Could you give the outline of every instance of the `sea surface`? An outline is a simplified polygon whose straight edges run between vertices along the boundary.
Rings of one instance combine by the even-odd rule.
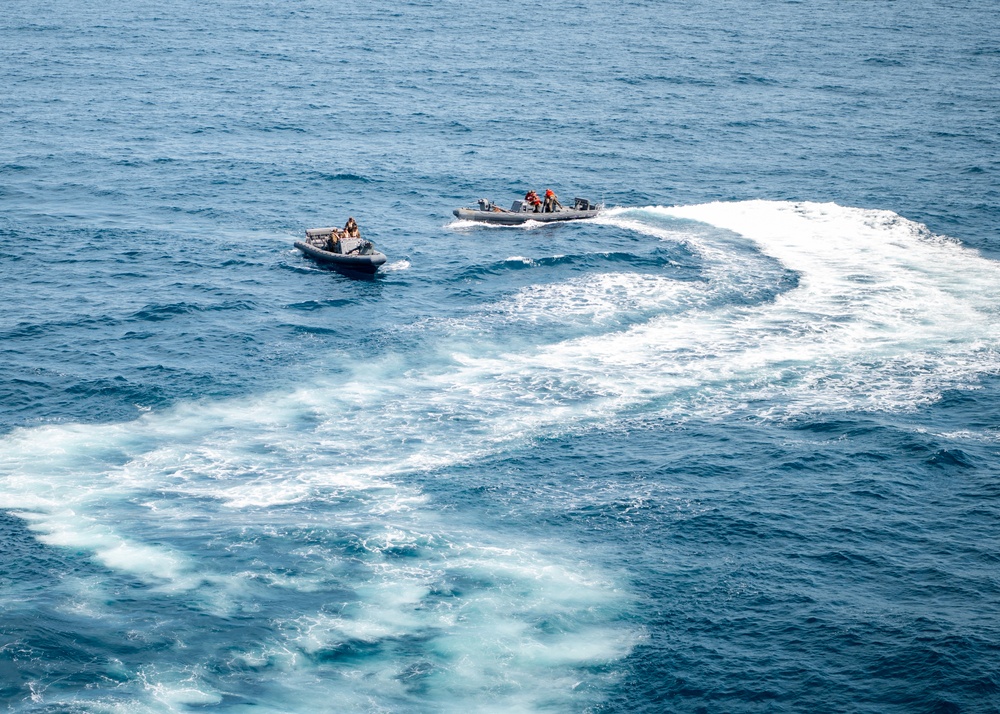
[[[531,6],[461,0],[347,3],[330,0],[5,0],[0,26],[0,711],[23,713],[573,713],[748,712],[995,713],[1000,711],[1000,18],[995,0],[653,1],[560,0]],[[603,203],[607,210],[588,222],[495,229],[455,220],[451,210],[487,197],[505,206],[531,188]],[[367,280],[320,268],[292,247],[308,227],[340,225],[351,215],[389,261]]]

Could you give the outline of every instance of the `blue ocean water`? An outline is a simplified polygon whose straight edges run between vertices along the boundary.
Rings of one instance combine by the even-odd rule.
[[[556,2],[534,7],[452,2],[176,1],[8,0],[0,25],[0,702],[7,712],[1000,712],[1000,235],[1000,16],[987,0],[891,2]],[[489,228],[456,221],[450,211],[485,196],[503,203],[544,187],[606,204],[599,219],[566,225]],[[373,280],[321,270],[291,247],[307,227],[342,223],[350,214],[390,260]]]

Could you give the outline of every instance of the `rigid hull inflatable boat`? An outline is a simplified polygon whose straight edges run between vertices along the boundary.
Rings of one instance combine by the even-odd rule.
[[[545,223],[592,218],[597,216],[602,206],[590,203],[587,199],[576,198],[572,208],[560,206],[550,212],[537,212],[525,201],[515,200],[509,210],[501,208],[492,202],[481,198],[477,209],[465,208],[454,209],[453,213],[458,219],[505,225],[517,225],[532,221]]]
[[[293,244],[306,255],[320,263],[334,267],[371,274],[375,273],[379,267],[385,263],[388,257],[376,250],[371,242],[360,238],[345,237],[331,245],[330,239],[334,228],[317,228],[306,230],[306,241],[297,241]]]

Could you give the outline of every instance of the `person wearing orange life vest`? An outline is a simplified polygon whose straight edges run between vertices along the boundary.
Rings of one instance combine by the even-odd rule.
[[[526,202],[533,207],[533,212],[540,212],[540,207],[542,206],[542,202],[535,191],[532,189],[527,192],[525,196],[525,202]]]
[[[562,209],[562,205],[559,202],[555,193],[550,189],[546,189],[543,212],[554,212],[557,206]]]

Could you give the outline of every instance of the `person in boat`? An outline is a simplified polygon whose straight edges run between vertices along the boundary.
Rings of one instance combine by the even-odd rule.
[[[356,238],[360,238],[360,232],[358,226],[353,217],[349,217],[344,228],[344,233],[347,237]]]
[[[542,205],[542,201],[533,189],[527,192],[524,199],[527,204],[532,206],[535,213],[539,212]]]
[[[546,189],[544,203],[543,212],[554,212],[557,206],[562,209],[562,204],[558,201],[557,195],[550,189]]]
[[[327,243],[326,248],[329,252],[340,253],[340,244],[341,238],[345,237],[344,233],[334,228],[331,233]]]

